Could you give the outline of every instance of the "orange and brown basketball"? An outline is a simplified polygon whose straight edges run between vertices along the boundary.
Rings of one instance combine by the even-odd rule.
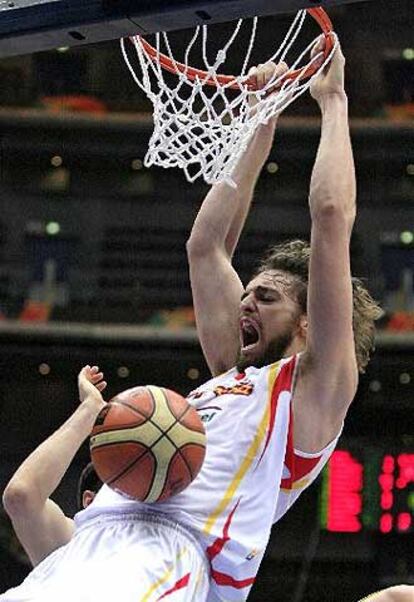
[[[206,441],[204,427],[197,413],[182,396],[173,391],[155,386],[138,386],[118,394],[103,408],[97,418],[91,434],[90,447],[92,460],[99,478],[112,488],[135,499],[145,502],[162,501],[186,488],[198,474],[204,460]]]

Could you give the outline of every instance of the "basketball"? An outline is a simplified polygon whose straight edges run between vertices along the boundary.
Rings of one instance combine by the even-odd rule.
[[[90,439],[91,457],[99,478],[113,489],[136,500],[150,503],[164,500],[182,491],[194,480],[202,465],[205,454],[206,439],[203,425],[195,409],[191,407],[183,397],[174,391],[154,386],[139,386],[127,390],[117,395],[102,409],[95,422]]]

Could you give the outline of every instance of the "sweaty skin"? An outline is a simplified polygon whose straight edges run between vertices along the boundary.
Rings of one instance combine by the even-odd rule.
[[[107,386],[102,373],[97,366],[86,366],[79,372],[78,383],[80,404],[67,421],[29,456],[18,469],[8,484],[3,494],[3,505],[12,522],[13,527],[33,566],[37,565],[53,551],[69,542],[74,532],[73,520],[65,516],[62,510],[50,497],[62,479],[80,446],[89,435],[98,413],[106,403],[103,399],[101,393]],[[86,495],[86,502],[91,498]]]
[[[213,186],[203,202],[196,219],[187,245],[192,290],[198,333],[205,357],[213,375],[218,375],[237,365],[241,370],[250,365],[261,365],[302,351],[293,399],[295,448],[306,453],[316,453],[325,447],[337,436],[356,391],[358,379],[352,320],[353,307],[350,262],[350,239],[356,211],[356,192],[355,173],[349,132],[347,98],[344,88],[344,58],[339,47],[328,69],[312,83],[311,94],[320,107],[322,117],[321,138],[310,184],[309,205],[311,220],[311,253],[309,271],[307,308],[304,312],[291,292],[292,276],[286,273],[259,274],[244,288],[232,264],[232,256],[250,208],[256,181],[271,149],[277,119],[259,127],[232,175],[238,189],[234,189],[224,183]],[[275,210],[275,230],[277,226],[277,214]]]

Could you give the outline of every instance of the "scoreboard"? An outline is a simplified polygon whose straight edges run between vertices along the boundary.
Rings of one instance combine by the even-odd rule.
[[[333,454],[322,475],[319,510],[321,528],[331,532],[344,533],[358,533],[365,530],[375,530],[384,534],[414,532],[414,440],[412,444],[400,448],[380,446],[349,446],[337,449]]]

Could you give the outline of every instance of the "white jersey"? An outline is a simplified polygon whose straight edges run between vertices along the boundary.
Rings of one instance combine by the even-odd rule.
[[[254,581],[270,535],[272,524],[281,518],[301,493],[317,476],[333,451],[337,439],[318,454],[306,454],[293,449],[292,390],[298,357],[292,357],[262,368],[249,367],[242,375],[235,368],[209,381],[188,396],[188,400],[198,412],[205,426],[207,438],[206,456],[201,471],[189,487],[179,494],[163,502],[150,505],[132,501],[136,511],[159,512],[187,528],[196,535],[210,563],[210,587],[208,601],[245,601]],[[124,506],[131,509],[131,501],[104,485],[91,505],[75,517],[79,526],[100,513]]]
[[[209,590],[209,567],[205,554],[198,541],[188,530],[158,513],[130,511],[126,507],[119,506],[85,521],[79,521],[74,535],[68,544],[57,549],[37,565],[21,585],[0,595],[0,602],[190,602],[206,602]]]

